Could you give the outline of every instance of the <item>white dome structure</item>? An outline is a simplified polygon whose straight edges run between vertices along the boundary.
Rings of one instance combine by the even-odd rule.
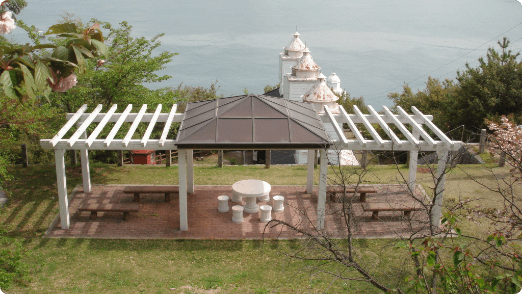
[[[329,110],[333,113],[340,113],[339,104],[335,102],[339,99],[332,91],[328,86],[325,81],[326,77],[320,72],[317,76],[319,83],[308,90],[302,97],[304,102],[312,103],[315,110],[319,113],[324,113],[324,106],[328,106]]]
[[[294,38],[287,47],[284,48],[285,51],[284,54],[285,55],[292,58],[299,58],[303,55],[301,51],[305,49],[305,45],[299,38],[299,34],[297,31],[293,34]]]
[[[337,73],[331,73],[333,74],[329,76],[327,80],[327,85],[331,88],[333,88],[333,92],[337,94],[338,95],[342,95],[344,91],[340,86],[340,78],[335,74]]]
[[[289,45],[283,48],[284,52],[279,54],[279,72],[280,90],[280,94],[283,95],[283,89],[285,80],[285,76],[292,73],[292,67],[301,56],[303,55],[302,52],[306,47],[304,43],[299,39],[300,34],[296,31],[293,35],[293,38],[289,44]]]
[[[309,50],[306,47],[302,52],[302,57],[298,59],[296,64],[292,68],[292,75],[298,78],[311,78],[315,77],[321,68],[314,62]]]

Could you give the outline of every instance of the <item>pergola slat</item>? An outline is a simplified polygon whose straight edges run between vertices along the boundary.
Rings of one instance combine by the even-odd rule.
[[[116,110],[117,108],[117,104],[114,104],[106,114],[102,120],[91,134],[87,140],[86,142],[86,146],[90,147],[93,142],[99,134],[101,132]]]
[[[140,122],[141,122],[141,119],[147,108],[147,104],[144,104],[141,108],[136,118],[132,124],[130,128],[122,142],[122,145],[126,147],[131,139]]]
[[[87,146],[87,139],[79,139],[71,146],[67,145],[67,140],[60,140],[53,148],[49,144],[50,139],[42,139],[41,144],[44,149],[55,149],[78,150],[146,150],[154,149],[157,150],[161,150],[167,148],[170,150],[175,150],[177,149],[175,140],[171,139],[165,141],[164,145],[159,145],[159,139],[149,139],[146,149],[141,143],[141,139],[131,139],[126,147],[123,144],[123,139],[113,139],[110,145],[106,146],[104,139],[96,139],[92,142],[90,146]]]
[[[340,107],[341,114],[345,119],[348,125],[352,132],[355,136],[356,137],[358,142],[363,146],[365,146],[368,141],[364,138],[349,115],[348,115],[343,107]]]
[[[362,113],[356,105],[354,105],[353,108],[355,113],[361,120],[363,124],[368,130],[373,138],[377,141],[380,146],[384,145],[385,142],[376,131],[370,123]]]
[[[376,119],[381,127],[392,140],[394,143],[400,146],[402,143],[401,141],[388,125],[382,118],[380,114],[379,114],[374,110],[372,106],[368,106],[368,108],[373,117]]]
[[[50,141],[49,143],[54,147],[57,143],[69,130],[76,122],[85,111],[87,108],[87,104],[83,104],[80,108],[68,121],[58,132]]]
[[[162,106],[160,103],[157,107],[155,112],[144,135],[141,141],[141,144],[145,147],[152,131],[159,115],[161,111],[162,107]]]
[[[324,106],[325,111],[334,128],[334,129],[338,136],[341,141],[341,143],[346,144],[347,144],[348,141],[345,136],[342,130],[336,120],[333,116],[331,112],[327,106]]]
[[[132,104],[129,104],[121,115],[109,134],[105,140],[104,143],[106,147],[109,147],[113,139],[121,126],[125,120],[125,119],[132,109]]]
[[[408,119],[409,123],[413,128],[414,132],[417,131],[420,136],[424,138],[425,142],[426,140],[430,146],[434,146],[436,144],[435,142],[423,128],[413,119],[411,117],[406,111],[399,106],[397,106],[397,108],[400,114],[407,119]]]
[[[172,107],[167,120],[162,134],[160,138],[159,144],[162,146],[165,144],[165,141],[171,126],[177,109],[177,104],[174,104]]]
[[[394,122],[394,123],[405,136],[409,142],[410,142],[418,146],[419,142],[420,141],[413,137],[413,136],[409,131],[397,118],[386,106],[383,106],[384,111],[387,116],[391,118]]]
[[[100,112],[102,108],[102,104],[99,104],[93,111],[89,116],[78,128],[68,141],[69,146],[72,146],[78,139],[86,130],[93,120],[96,115]]]
[[[412,106],[412,110],[414,114],[422,119],[424,124],[431,130],[449,147],[453,146],[454,145],[453,141],[448,138],[442,131],[433,124],[433,122],[427,119],[422,112],[421,112],[414,106]]]

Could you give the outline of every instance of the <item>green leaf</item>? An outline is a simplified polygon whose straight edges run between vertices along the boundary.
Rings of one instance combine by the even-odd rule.
[[[84,47],[82,46],[75,46],[75,48],[76,48],[84,55],[90,58],[94,58],[94,57],[91,52]]]
[[[485,286],[485,282],[483,278],[480,278],[476,280],[477,283],[480,288],[483,289]]]
[[[31,59],[27,56],[22,56],[24,57],[18,57],[13,60],[17,61],[19,65],[20,63],[31,68],[34,68],[34,65]]]
[[[48,57],[46,58],[40,58],[41,61],[50,61],[59,62],[69,66],[78,67],[77,65],[72,62],[68,61],[69,60],[65,60],[54,58]]]
[[[51,44],[38,44],[40,45],[32,46],[33,50],[44,49],[50,49],[55,48],[58,46]]]
[[[431,252],[427,257],[427,264],[431,266],[433,266],[435,264],[436,260],[435,254],[431,254]]]
[[[72,46],[73,49],[76,57],[77,64],[81,72],[84,72],[85,70],[85,65],[86,63],[84,58],[81,52],[77,47],[78,46]]]
[[[49,79],[53,80],[52,77],[51,73],[49,69],[44,63],[39,60],[36,65],[34,77],[36,86],[38,90],[39,91],[44,93],[47,90],[48,86],[47,79]]]
[[[75,24],[73,23],[65,23],[63,24],[58,24],[51,26],[45,34],[46,35],[52,34],[71,33],[77,33],[77,28]]]
[[[5,94],[10,98],[16,98],[17,96],[17,94],[14,88],[14,86],[11,78],[10,71],[5,70],[0,77],[0,83],[1,83]]]
[[[513,283],[519,287],[522,287],[522,286],[519,280],[516,276],[515,276],[511,277],[512,284]]]
[[[63,46],[59,46],[54,49],[52,55],[53,58],[68,61],[69,59],[69,49]]]
[[[497,237],[495,238],[496,246],[498,247],[502,246],[503,241],[502,237]]]
[[[494,238],[494,235],[489,235],[487,238],[487,242],[491,242]]]
[[[103,43],[97,40],[93,39],[92,38],[92,43],[99,52],[106,58],[108,57],[108,51],[107,46]]]
[[[464,254],[460,251],[455,251],[454,255],[453,256],[453,261],[455,266],[457,266],[462,262],[464,258]]]
[[[461,229],[458,227],[456,227],[455,230],[460,238],[461,235]]]
[[[28,96],[34,100],[36,99],[36,95],[35,93],[36,87],[34,79],[32,74],[28,68],[24,65],[20,63],[20,67],[22,70],[25,83],[25,90]]]

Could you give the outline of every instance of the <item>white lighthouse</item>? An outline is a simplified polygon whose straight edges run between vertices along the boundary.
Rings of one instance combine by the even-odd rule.
[[[284,77],[288,74],[292,72],[292,66],[294,66],[299,58],[302,56],[302,52],[305,48],[305,44],[298,38],[300,34],[296,31],[293,35],[293,38],[289,45],[283,48],[284,52],[279,54],[279,70],[280,92],[281,96],[284,93],[282,92],[284,81]]]
[[[284,77],[283,82],[283,98],[294,101],[302,101],[302,97],[306,92],[306,91],[319,83],[317,76],[319,73],[321,68],[315,63],[307,47],[302,52],[302,56],[300,57],[292,68],[292,72]]]

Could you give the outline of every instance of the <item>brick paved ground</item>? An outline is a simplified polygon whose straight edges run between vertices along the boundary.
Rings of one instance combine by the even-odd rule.
[[[182,239],[258,239],[265,237],[298,238],[303,235],[282,227],[265,228],[265,224],[259,221],[260,212],[252,214],[244,212],[244,222],[240,224],[232,223],[232,211],[221,213],[217,210],[217,196],[222,195],[231,196],[231,186],[196,186],[194,194],[188,196],[188,218],[189,230],[185,232],[179,231],[179,205],[177,196],[173,196],[171,203],[164,203],[164,194],[142,194],[138,213],[132,213],[129,221],[123,221],[123,213],[110,212],[98,213],[98,218],[94,221],[89,218],[89,212],[78,212],[78,206],[83,203],[132,203],[133,194],[123,194],[124,186],[93,186],[92,193],[84,193],[81,186],[76,189],[70,200],[70,230],[62,230],[59,221],[46,233],[48,237],[128,238],[135,239],[159,239],[163,238]],[[317,191],[313,194],[307,194],[304,186],[272,186],[271,196],[280,195],[285,196],[285,210],[281,212],[272,212],[272,217],[294,225],[306,231],[313,230],[316,220]],[[413,212],[413,218],[411,222],[404,219],[400,212],[380,212],[380,220],[372,220],[370,212],[364,213],[356,196],[354,203],[355,214],[360,216],[356,235],[360,237],[395,237],[399,234],[405,234],[421,226],[421,222],[426,219],[426,213]],[[373,185],[379,193],[367,196],[367,202],[410,202],[404,185]],[[327,202],[327,213],[325,229],[328,234],[335,237],[344,237],[346,230],[339,212],[343,204]],[[416,192],[419,196],[424,194],[419,185]],[[237,203],[230,202],[230,207]],[[272,205],[272,199],[268,204]]]

